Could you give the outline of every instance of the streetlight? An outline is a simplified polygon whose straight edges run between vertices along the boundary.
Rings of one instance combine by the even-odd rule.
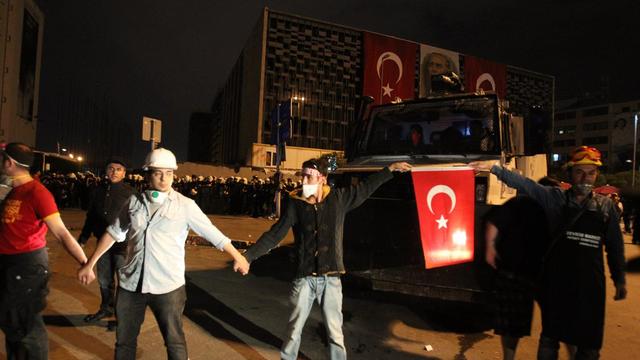
[[[83,161],[83,157],[82,156],[78,156],[77,159],[80,163],[81,162]]]
[[[69,153],[68,155],[72,160],[74,157],[75,156],[71,153]]]
[[[305,97],[303,96],[299,96],[295,95],[297,96],[293,96],[292,100],[296,101],[296,118],[298,125],[298,131],[301,132],[302,121],[301,119],[300,104],[305,102]]]

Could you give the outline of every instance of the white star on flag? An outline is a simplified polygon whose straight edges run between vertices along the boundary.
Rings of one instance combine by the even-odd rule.
[[[441,215],[440,219],[435,220],[438,224],[438,229],[445,228],[447,228],[447,225],[448,219],[445,219],[443,215]]]
[[[383,91],[383,96],[387,96],[391,97],[391,92],[395,89],[392,89],[389,85],[389,83],[387,83],[386,86],[384,86],[382,87]]]

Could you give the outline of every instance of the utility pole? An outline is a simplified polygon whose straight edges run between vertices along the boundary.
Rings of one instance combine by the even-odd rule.
[[[636,187],[635,186],[636,168],[636,157],[637,141],[638,119],[638,113],[636,113],[634,117],[634,133],[633,154],[633,158],[632,165],[633,163],[632,176],[632,188]]]

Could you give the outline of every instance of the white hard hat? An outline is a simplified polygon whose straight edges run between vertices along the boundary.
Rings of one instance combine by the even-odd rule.
[[[177,170],[177,162],[174,154],[170,151],[164,148],[159,148],[152,151],[146,156],[144,167],[143,165],[143,170],[147,171],[151,168],[164,169],[168,169]]]

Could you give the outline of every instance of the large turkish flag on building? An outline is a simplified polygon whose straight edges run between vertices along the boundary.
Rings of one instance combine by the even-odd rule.
[[[474,170],[468,167],[442,168],[423,168],[412,168],[412,177],[420,225],[420,231],[425,264],[427,269],[472,261],[474,256],[474,211],[475,199]]]
[[[464,58],[464,70],[465,88],[467,92],[474,92],[481,89],[485,91],[495,91],[500,99],[505,99],[506,93],[506,65],[479,58],[473,56],[465,55]]]
[[[363,95],[368,95],[374,97],[374,104],[382,104],[390,102],[415,98],[415,69],[418,44],[384,36],[364,32],[364,66]]]

